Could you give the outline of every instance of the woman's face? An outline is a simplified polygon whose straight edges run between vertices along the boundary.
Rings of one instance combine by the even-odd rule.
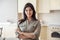
[[[27,14],[27,18],[31,18],[33,14],[33,9],[32,11],[31,7],[27,7],[25,10],[26,16]]]

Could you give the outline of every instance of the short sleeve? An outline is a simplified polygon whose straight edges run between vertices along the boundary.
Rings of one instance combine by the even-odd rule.
[[[34,35],[35,33],[36,38],[39,37],[41,29],[41,26],[40,21],[38,21],[36,27],[35,32],[34,30]]]

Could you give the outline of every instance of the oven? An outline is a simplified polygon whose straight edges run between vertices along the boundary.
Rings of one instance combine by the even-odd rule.
[[[47,40],[60,40],[60,25],[49,25],[47,29]]]

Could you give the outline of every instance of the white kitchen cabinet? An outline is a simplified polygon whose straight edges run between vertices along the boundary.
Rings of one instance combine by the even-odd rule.
[[[50,0],[40,0],[37,3],[39,2],[39,3],[37,7],[38,7],[38,13],[49,13],[49,10],[50,10]],[[39,6],[39,7],[38,7]]]
[[[50,6],[50,10],[60,10],[60,0],[50,0],[50,4],[51,2]]]
[[[36,11],[36,0],[18,0],[18,13],[22,13],[23,11],[23,9],[26,3],[28,2],[32,3]]]

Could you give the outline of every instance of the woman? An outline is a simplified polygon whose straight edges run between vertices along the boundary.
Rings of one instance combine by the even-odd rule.
[[[24,19],[20,20],[20,22],[16,31],[19,35],[18,36],[19,39],[26,40],[39,40],[39,36],[41,27],[40,22],[36,19],[35,15],[36,13],[34,8],[32,4],[31,3],[27,3],[25,6],[23,11]]]

